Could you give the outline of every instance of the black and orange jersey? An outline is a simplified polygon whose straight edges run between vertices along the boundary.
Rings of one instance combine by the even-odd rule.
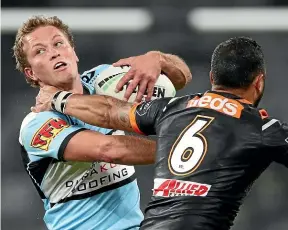
[[[202,94],[189,95],[177,98],[165,98],[143,103],[136,106],[130,111],[130,120],[133,127],[137,132],[148,135],[157,135],[157,153],[155,165],[153,196],[145,211],[145,218],[141,225],[141,229],[156,229],[183,230],[187,229],[200,230],[226,230],[231,227],[244,197],[252,184],[267,167],[274,161],[288,166],[288,126],[275,119],[269,118],[265,110],[256,108],[249,102],[234,95],[220,92],[210,91]]]

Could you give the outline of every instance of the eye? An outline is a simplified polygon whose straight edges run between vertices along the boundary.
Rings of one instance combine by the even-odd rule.
[[[56,48],[57,47],[59,47],[64,43],[62,41],[59,41],[55,43]]]
[[[36,54],[42,54],[46,51],[43,49],[38,49],[36,52]]]

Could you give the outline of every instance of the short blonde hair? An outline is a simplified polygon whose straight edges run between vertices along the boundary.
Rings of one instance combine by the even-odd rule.
[[[23,24],[18,30],[13,48],[14,55],[16,62],[16,69],[23,73],[24,73],[24,69],[28,66],[30,66],[27,59],[26,54],[23,49],[23,38],[35,30],[40,27],[47,26],[53,26],[60,30],[67,38],[70,44],[74,49],[75,46],[73,36],[68,26],[69,25],[64,24],[57,16],[50,17],[40,16],[34,16],[30,18],[25,22]],[[39,85],[38,81],[35,81],[30,78],[26,76],[25,75],[27,83],[31,85],[33,87],[38,87]]]

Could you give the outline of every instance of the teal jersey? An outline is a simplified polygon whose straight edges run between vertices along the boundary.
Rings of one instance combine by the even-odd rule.
[[[31,113],[26,116],[22,123],[20,131],[19,141],[21,145],[23,162],[28,173],[38,192],[44,203],[44,207],[46,211],[44,219],[48,229],[58,230],[90,230],[109,230],[138,229],[143,218],[139,203],[140,199],[139,191],[135,177],[135,170],[133,166],[129,166],[103,162],[70,162],[63,159],[64,150],[71,138],[76,134],[84,130],[91,130],[99,132],[106,135],[124,135],[124,132],[107,129],[94,126],[87,124],[73,117],[56,112],[48,111],[39,113]],[[94,82],[100,72],[109,67],[109,65],[101,65],[81,74],[81,80],[84,88],[91,94],[95,94]]]

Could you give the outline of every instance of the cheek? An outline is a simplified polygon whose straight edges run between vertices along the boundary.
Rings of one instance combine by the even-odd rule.
[[[76,53],[72,53],[71,55],[72,59],[73,70],[74,68],[77,72],[78,70],[78,59],[76,55],[74,54]]]
[[[47,72],[48,68],[48,63],[42,60],[35,60],[33,64],[31,66],[33,70],[34,68],[34,72],[42,73],[43,72]]]
[[[44,82],[46,82],[46,78],[47,80],[51,75],[51,71],[48,65],[48,62],[43,61],[39,60],[34,60],[32,64],[31,62],[31,67],[33,72],[35,76],[36,77],[40,80]]]
[[[75,52],[73,48],[70,48],[66,50],[66,57],[73,61],[74,62],[78,61],[77,60],[77,57]]]

